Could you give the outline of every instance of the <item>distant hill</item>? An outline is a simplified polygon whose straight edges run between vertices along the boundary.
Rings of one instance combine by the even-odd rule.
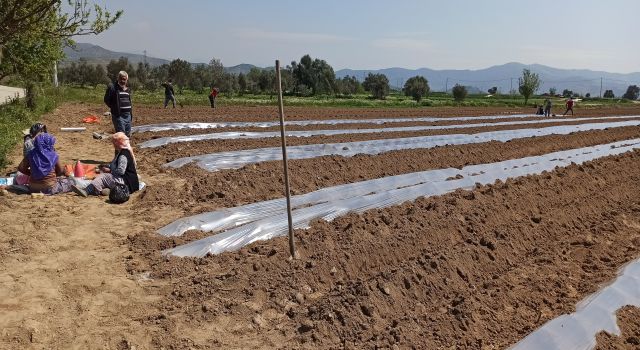
[[[91,64],[101,64],[106,65],[111,60],[116,60],[122,57],[126,57],[131,64],[135,66],[140,62],[144,62],[145,58],[144,55],[112,51],[108,50],[96,45],[85,43],[77,43],[75,48],[65,47],[64,50],[66,57],[61,64],[63,66],[67,63],[79,61],[81,58],[86,60]],[[152,66],[158,66],[170,62],[169,60],[152,57],[146,57],[146,61]]]
[[[392,87],[403,86],[405,81],[409,78],[418,75],[425,77],[428,81],[432,91],[444,91],[445,87],[450,90],[456,83],[476,88],[483,92],[495,86],[500,93],[508,94],[511,88],[517,90],[518,79],[522,74],[522,70],[526,68],[539,75],[542,83],[538,93],[548,92],[550,88],[555,87],[558,93],[562,93],[565,88],[581,94],[591,93],[592,96],[598,96],[600,92],[600,81],[602,77],[602,93],[608,89],[613,90],[616,96],[622,96],[629,85],[640,85],[640,72],[625,74],[588,70],[560,69],[537,64],[527,65],[514,62],[478,70],[435,70],[424,68],[413,70],[402,68],[391,68],[376,70],[360,70],[344,69],[336,71],[336,76],[340,78],[347,75],[354,76],[361,82],[368,73],[381,73],[386,75]]]
[[[392,87],[402,87],[407,79],[417,75],[423,76],[428,79],[431,91],[439,91],[450,90],[456,83],[470,87],[470,92],[485,92],[490,88],[496,86],[500,94],[508,94],[511,88],[517,90],[518,79],[522,74],[522,70],[526,68],[539,75],[542,83],[538,93],[548,92],[550,88],[555,87],[558,93],[562,93],[565,88],[581,94],[591,93],[592,96],[598,96],[600,92],[600,81],[602,77],[602,93],[609,89],[613,90],[616,97],[622,96],[629,85],[640,85],[640,72],[625,74],[589,70],[567,69],[560,69],[537,64],[528,65],[514,62],[483,69],[475,70],[435,70],[427,68],[422,68],[413,70],[402,68],[389,68],[377,70],[364,70],[342,69],[336,71],[336,77],[341,78],[347,75],[355,76],[361,82],[368,73],[381,73],[386,75]],[[66,59],[62,62],[61,66],[84,58],[90,63],[95,64],[99,63],[105,65],[111,60],[126,57],[134,66],[145,59],[143,55],[111,51],[96,45],[85,43],[78,43],[75,49],[65,48]],[[225,71],[235,74],[247,73],[253,68],[267,69],[248,64],[240,64],[235,66],[225,67]],[[152,57],[146,57],[147,62],[152,66],[168,64],[169,60]]]
[[[145,58],[144,55],[112,51],[93,44],[85,43],[77,43],[75,48],[65,47],[64,51],[66,58],[61,62],[60,66],[64,66],[72,62],[77,62],[81,59],[85,59],[89,64],[99,64],[106,65],[112,60],[116,60],[122,57],[126,57],[131,64],[135,67],[140,62],[144,62]],[[225,67],[225,71],[233,74],[246,73],[256,66],[249,64],[240,64],[235,66]],[[170,63],[170,61],[165,59],[147,56],[146,61],[153,67]],[[194,65],[203,63],[192,63]]]

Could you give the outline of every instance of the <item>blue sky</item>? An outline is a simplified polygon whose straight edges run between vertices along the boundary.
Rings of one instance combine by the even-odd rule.
[[[375,69],[392,67],[446,69],[478,69],[510,62],[537,63],[559,68],[589,69],[623,73],[640,72],[640,43],[637,38],[638,23],[636,19],[640,11],[640,0],[612,0],[606,1],[584,0],[547,1],[493,0],[406,1],[350,0],[295,1],[287,0],[260,1],[254,0],[172,0],[102,0],[95,3],[106,5],[109,10],[124,9],[123,18],[110,29],[100,35],[75,38],[80,42],[89,42],[116,51],[142,53],[145,49],[149,56],[169,59],[180,58],[193,62],[207,62],[214,57],[220,59],[225,66],[248,63],[260,66],[272,66],[276,58],[286,64],[306,54],[324,59],[335,68]]]

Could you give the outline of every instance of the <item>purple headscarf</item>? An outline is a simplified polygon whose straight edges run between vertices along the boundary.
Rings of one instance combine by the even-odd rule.
[[[55,138],[51,134],[43,133],[34,138],[33,141],[34,149],[28,152],[27,157],[31,169],[31,177],[35,180],[40,180],[49,174],[54,168],[59,158],[58,154],[54,151]]]

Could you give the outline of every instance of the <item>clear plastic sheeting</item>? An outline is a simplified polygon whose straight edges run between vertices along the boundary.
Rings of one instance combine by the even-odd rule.
[[[359,154],[378,154],[391,151],[412,149],[431,148],[438,146],[482,143],[492,141],[498,141],[505,142],[514,139],[555,134],[562,135],[580,131],[597,130],[616,127],[635,126],[640,125],[640,121],[636,120],[604,123],[590,123],[575,125],[554,126],[542,128],[507,130],[486,132],[471,134],[453,134],[364,141],[326,144],[316,144],[286,147],[288,159],[305,159],[324,156],[335,155],[349,157]],[[205,170],[214,171],[239,168],[249,164],[282,159],[282,151],[280,147],[271,147],[209,154],[180,158],[162,165],[166,167],[177,168],[193,162]]]
[[[378,124],[408,122],[432,122],[455,121],[484,120],[536,117],[541,116],[530,114],[514,114],[511,115],[477,116],[455,117],[412,117],[390,118],[366,119],[338,119],[316,120],[287,120],[286,125],[304,126],[315,125],[363,124]],[[279,121],[267,121],[263,122],[204,122],[182,123],[164,123],[138,126],[132,127],[132,132],[153,132],[190,129],[208,129],[223,128],[246,127],[255,127],[259,128],[280,127]]]
[[[600,120],[607,120],[625,118],[625,119],[640,118],[640,116],[627,116],[625,117],[606,117],[584,118],[564,118],[522,121],[513,121],[490,123],[458,124],[456,125],[436,125],[386,128],[366,129],[317,130],[293,131],[286,131],[287,137],[298,137],[327,136],[345,134],[361,134],[391,132],[409,132],[433,130],[439,130],[469,128],[492,126],[505,126],[550,123],[562,123],[579,121],[586,122]],[[158,147],[173,143],[189,142],[198,141],[220,139],[254,139],[280,137],[280,132],[246,132],[236,131],[234,132],[224,132],[182,136],[166,137],[149,140],[140,144],[140,148],[151,148]]]
[[[457,169],[449,168],[400,175],[330,187],[301,195],[291,196],[291,202],[292,210],[307,206],[327,202],[334,200],[350,198],[361,196],[375,192],[381,192],[403,187],[414,186],[421,183],[439,181],[455,176],[461,172]],[[195,229],[207,232],[217,232],[282,213],[286,205],[286,198],[281,198],[272,200],[249,204],[237,207],[196,215],[178,220],[158,230],[161,235],[168,236],[178,236],[189,230]]]
[[[328,221],[351,212],[360,212],[392,206],[424,196],[440,195],[459,189],[472,189],[476,183],[490,184],[498,180],[539,173],[572,163],[578,164],[601,157],[624,153],[640,147],[640,138],[613,143],[552,153],[545,155],[470,166],[459,169],[444,169],[401,175],[323,189],[304,195],[294,197],[293,223],[294,229],[307,228],[312,220],[320,218]],[[190,229],[212,231],[235,227],[224,232],[164,251],[164,253],[179,256],[203,257],[208,254],[217,254],[227,251],[235,251],[246,245],[259,240],[265,240],[284,235],[288,232],[286,207],[281,199],[264,202],[183,218],[159,230],[165,236],[178,235]]]
[[[536,350],[540,349],[551,350],[590,350],[596,346],[596,335],[601,331],[620,336],[620,330],[616,321],[616,312],[622,307],[628,305],[640,307],[640,259],[634,261],[626,266],[613,283],[578,303],[575,313],[560,316],[546,323],[541,327],[510,348],[514,350]]]

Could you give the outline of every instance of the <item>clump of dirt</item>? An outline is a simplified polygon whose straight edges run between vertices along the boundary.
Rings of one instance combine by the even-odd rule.
[[[163,328],[180,342],[182,325],[211,330],[206,341],[216,340],[220,346],[243,346],[231,342],[224,334],[230,329],[247,344],[259,343],[292,348],[369,348],[373,347],[462,348],[505,348],[547,321],[561,314],[573,312],[576,302],[596,291],[597,285],[615,277],[618,267],[640,254],[640,245],[629,244],[631,237],[639,236],[631,223],[640,222],[640,203],[634,193],[640,192],[640,153],[632,153],[538,175],[526,177],[438,197],[424,198],[395,207],[342,217],[332,222],[316,221],[308,231],[295,231],[300,259],[288,260],[287,240],[282,238],[250,245],[237,252],[195,259],[163,258],[157,252],[203,235],[194,231],[181,238],[163,238],[147,232],[130,238],[136,255],[129,267],[132,273],[149,269],[154,278],[172,282],[164,289],[165,297],[159,304],[165,315]],[[232,320],[234,326],[220,326]],[[624,175],[613,169],[626,169]]]
[[[596,338],[597,341],[596,350],[625,350],[640,349],[640,309],[636,307],[627,306],[617,312],[617,322],[621,331],[621,335],[617,336],[604,332],[599,333]]]

